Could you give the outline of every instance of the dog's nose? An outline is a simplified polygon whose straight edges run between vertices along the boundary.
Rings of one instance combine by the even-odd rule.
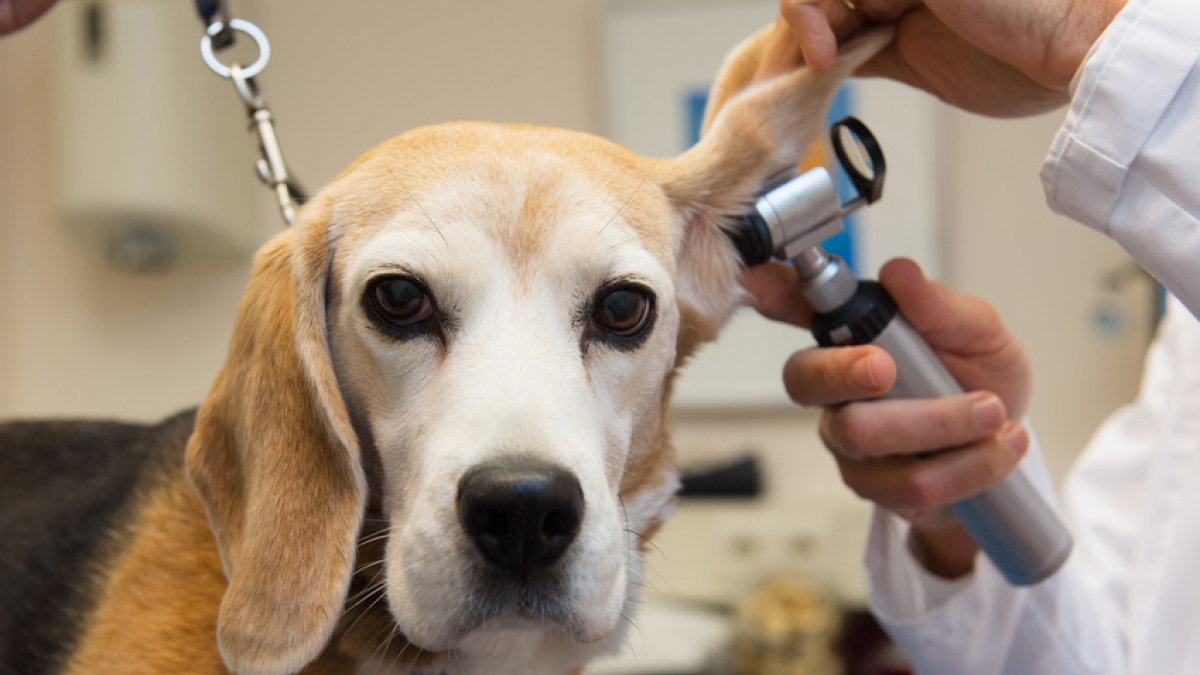
[[[548,566],[561,557],[580,530],[584,509],[583,493],[577,478],[567,470],[535,460],[520,459],[499,461],[475,467],[466,473],[459,482],[457,498],[457,513],[463,528],[486,559],[504,572],[523,577],[531,572]]]

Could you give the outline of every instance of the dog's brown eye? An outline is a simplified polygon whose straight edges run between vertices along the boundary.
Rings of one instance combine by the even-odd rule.
[[[375,282],[370,292],[375,306],[384,319],[397,326],[408,326],[425,320],[433,315],[433,303],[424,289],[412,280],[404,277],[388,277]]]
[[[652,305],[649,294],[640,288],[624,287],[612,290],[598,297],[594,313],[596,323],[607,332],[619,337],[631,337],[637,335],[648,325],[651,314]]]

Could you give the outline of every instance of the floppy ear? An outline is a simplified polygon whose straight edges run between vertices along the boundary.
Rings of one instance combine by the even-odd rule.
[[[797,165],[812,144],[822,136],[826,113],[840,83],[893,39],[891,28],[874,28],[841,47],[834,65],[819,73],[802,68],[750,85],[769,40],[786,37],[767,27],[744,41],[727,57],[710,92],[701,140],[684,154],[665,164],[659,172],[659,184],[683,221],[684,233],[677,257],[677,281],[682,319],[679,352],[685,358],[699,342],[712,339],[739,303],[736,276],[741,263],[722,229],[732,226],[734,218],[747,212],[768,178]]]
[[[238,313],[226,361],[198,415],[196,427],[187,447],[186,465],[189,479],[202,499],[217,543],[228,584],[220,606],[217,630],[218,647],[229,669],[242,675],[276,675],[295,672],[317,657],[328,641],[342,608],[349,584],[366,491],[357,441],[336,381],[326,341],[324,298],[330,246],[326,203],[318,201],[305,208],[300,223],[276,236],[257,255],[254,270]]]

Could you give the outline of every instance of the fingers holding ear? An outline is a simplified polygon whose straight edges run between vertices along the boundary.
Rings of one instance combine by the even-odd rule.
[[[756,79],[784,72],[803,63],[817,71],[823,71],[832,65],[836,56],[839,42],[857,33],[866,23],[862,14],[851,8],[853,4],[842,0],[781,0],[780,9],[771,43],[765,52]]]
[[[763,80],[788,71],[807,61],[806,55],[803,51],[803,42],[793,39],[792,29],[788,22],[781,13],[777,18],[775,23],[770,32],[752,81]]]
[[[833,63],[839,40],[853,34],[864,25],[863,18],[842,0],[781,0],[780,15],[790,26],[794,40],[798,42],[809,66],[818,71],[826,69]]]

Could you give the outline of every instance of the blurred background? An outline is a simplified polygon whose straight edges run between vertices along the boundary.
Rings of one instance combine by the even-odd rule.
[[[201,29],[189,0],[64,0],[37,24],[0,41],[0,418],[89,417],[153,420],[202,401],[220,365],[253,250],[282,226],[273,200],[253,175],[257,150],[233,85],[209,72],[198,55]],[[274,56],[258,81],[272,110],[292,173],[313,191],[371,146],[415,126],[462,119],[552,125],[605,135],[648,156],[673,155],[689,144],[704,93],[724,54],[753,29],[772,22],[777,4],[768,0],[519,0],[401,1],[229,0],[233,15],[256,22],[270,38]],[[874,640],[860,613],[864,595],[860,559],[869,508],[844,488],[815,431],[817,414],[788,404],[779,375],[786,354],[812,343],[804,333],[741,314],[724,337],[689,365],[672,413],[679,462],[694,473],[746,459],[761,489],[742,497],[688,496],[649,552],[646,602],[625,654],[595,672],[658,673],[714,672],[740,662],[741,672],[837,673],[902,672],[903,665],[887,658],[800,663],[785,647],[771,660],[761,654],[804,637],[845,651],[846,639]],[[914,257],[951,288],[991,300],[1031,353],[1036,378],[1030,417],[1058,479],[1104,415],[1132,398],[1157,309],[1157,287],[1110,241],[1048,212],[1037,171],[1063,113],[1014,122],[973,117],[886,82],[852,84],[837,106],[866,120],[880,138],[891,167],[884,200],[852,225],[846,251],[865,278],[894,254]],[[256,54],[243,38],[234,52],[249,61]],[[878,651],[855,642],[859,656]]]

